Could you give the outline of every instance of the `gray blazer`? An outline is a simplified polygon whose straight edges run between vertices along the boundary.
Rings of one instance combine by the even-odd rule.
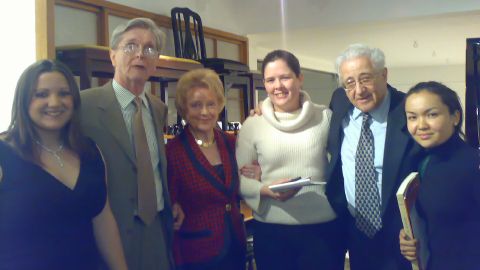
[[[158,140],[158,152],[160,156],[160,172],[163,188],[163,194],[165,201],[165,207],[161,214],[165,224],[156,222],[147,227],[138,221],[137,212],[137,195],[136,162],[134,150],[131,144],[120,107],[113,90],[111,81],[104,86],[81,91],[81,121],[83,132],[97,143],[101,150],[106,162],[109,199],[113,213],[117,221],[122,242],[128,264],[136,269],[139,265],[158,265],[155,261],[160,257],[154,250],[167,250],[170,255],[173,236],[173,220],[170,199],[167,185],[166,162],[163,128],[165,124],[167,115],[167,107],[159,98],[149,94],[147,96]],[[157,241],[159,233],[163,234],[164,241]],[[151,269],[148,267],[139,266],[144,269]],[[148,241],[148,244],[140,244]],[[166,246],[162,245],[166,242]]]

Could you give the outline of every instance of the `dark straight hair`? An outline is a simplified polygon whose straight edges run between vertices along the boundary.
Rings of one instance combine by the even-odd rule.
[[[64,76],[68,83],[69,89],[72,95],[74,108],[73,109],[72,117],[62,130],[61,135],[65,145],[80,155],[90,152],[89,147],[81,131],[80,125],[79,112],[81,104],[79,90],[74,77],[70,70],[63,64],[55,60],[39,60],[28,67],[21,75],[17,83],[12,108],[11,121],[7,131],[4,135],[6,140],[16,149],[23,158],[40,164],[39,154],[34,145],[34,140],[38,140],[38,135],[36,131],[35,126],[29,114],[29,107],[36,90],[39,78],[42,74],[52,72],[59,72]]]
[[[300,66],[299,61],[296,56],[289,52],[284,50],[274,50],[266,55],[263,61],[262,66],[262,75],[264,76],[265,69],[267,64],[271,62],[273,62],[279,59],[283,60],[294,73],[295,73],[296,77],[299,77],[301,73],[301,69]]]
[[[463,121],[463,110],[458,96],[455,91],[454,91],[440,82],[432,81],[425,82],[421,82],[412,87],[407,93],[406,98],[407,98],[413,94],[419,93],[425,91],[433,94],[438,96],[441,100],[443,104],[447,106],[450,114],[453,115],[457,110],[460,115],[460,120],[457,126],[455,126],[455,134],[464,137],[463,131],[462,133],[461,128]]]

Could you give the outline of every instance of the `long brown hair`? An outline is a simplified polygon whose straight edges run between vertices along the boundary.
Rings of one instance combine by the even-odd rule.
[[[21,75],[17,83],[12,109],[11,120],[9,127],[5,134],[5,140],[9,142],[19,153],[25,159],[39,163],[39,154],[34,145],[34,140],[38,140],[38,135],[29,113],[29,107],[38,84],[38,79],[43,73],[52,72],[58,72],[62,74],[67,81],[73,100],[74,107],[71,119],[63,128],[61,132],[61,137],[64,142],[66,147],[68,147],[81,156],[89,151],[89,147],[81,131],[80,126],[79,112],[81,104],[79,90],[73,75],[69,69],[63,64],[55,60],[40,60],[29,66]]]

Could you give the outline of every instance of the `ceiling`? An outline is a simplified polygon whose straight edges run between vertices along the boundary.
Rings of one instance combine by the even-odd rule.
[[[328,63],[332,69],[335,57],[349,44],[362,43],[383,49],[387,57],[387,65],[391,67],[446,65],[463,65],[465,61],[465,39],[469,37],[480,37],[480,0],[404,0],[400,1],[382,0],[213,0],[163,0],[159,1],[145,0],[109,0],[113,2],[169,16],[170,8],[177,6],[189,7],[200,14],[205,25],[214,28],[242,35],[249,36],[251,54],[278,48],[283,48],[291,51],[305,59],[320,62]]]

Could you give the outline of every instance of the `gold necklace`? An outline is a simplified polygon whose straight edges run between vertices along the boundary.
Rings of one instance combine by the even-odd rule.
[[[205,142],[199,139],[197,140],[196,138],[196,142],[200,147],[207,148],[211,146],[216,142],[214,138],[213,139],[213,140],[209,142]]]
[[[214,136],[211,141],[204,141],[200,139],[197,139],[196,135],[195,134],[191,128],[190,130],[193,136],[195,141],[200,147],[207,148],[213,145],[216,141]]]

